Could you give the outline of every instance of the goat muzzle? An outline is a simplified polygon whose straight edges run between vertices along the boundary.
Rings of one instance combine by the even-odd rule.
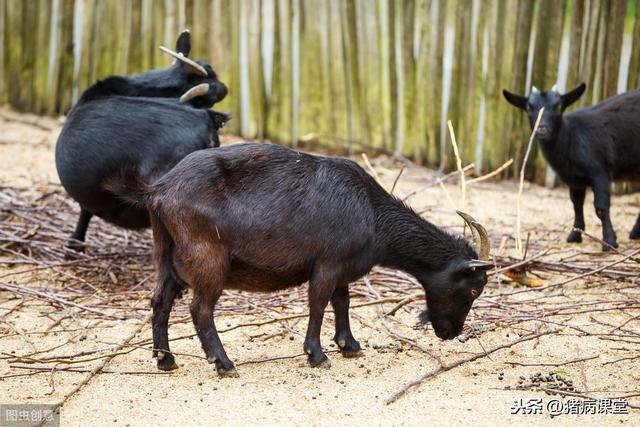
[[[177,60],[185,64],[191,71],[204,77],[208,77],[208,74],[204,67],[192,60],[188,58],[181,53],[173,51],[163,46],[159,46],[160,50],[165,53],[173,57]]]
[[[486,229],[470,215],[460,211],[456,212],[465,222],[468,225],[473,237],[473,246],[479,256],[479,260],[484,261],[490,261],[490,243]]]

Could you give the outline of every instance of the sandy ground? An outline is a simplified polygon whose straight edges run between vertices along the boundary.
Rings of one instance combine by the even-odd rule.
[[[441,374],[414,388],[393,404],[385,405],[384,400],[412,379],[438,366],[436,361],[417,348],[394,339],[384,329],[378,316],[379,306],[352,309],[353,332],[364,348],[363,356],[351,360],[329,352],[333,367],[329,370],[308,368],[304,356],[264,362],[265,359],[300,355],[306,319],[236,329],[220,335],[228,353],[238,366],[239,378],[219,379],[210,365],[200,358],[176,355],[181,368],[169,374],[160,374],[145,347],[114,358],[61,408],[62,425],[385,425],[619,425],[640,425],[640,411],[631,408],[629,415],[562,415],[552,418],[547,411],[534,415],[510,414],[514,401],[540,398],[545,406],[551,399],[564,399],[533,390],[505,390],[517,386],[520,377],[555,370],[573,381],[577,390],[599,398],[637,394],[628,403],[640,406],[640,359],[604,364],[640,353],[640,339],[618,342],[577,334],[571,328],[514,346]],[[60,372],[18,376],[32,371],[10,367],[8,355],[65,356],[95,348],[109,349],[122,342],[140,325],[140,320],[118,321],[92,317],[70,310],[73,315],[54,325],[60,314],[36,299],[22,300],[0,290],[0,393],[0,403],[56,403],[87,377],[88,372]],[[0,185],[39,188],[57,182],[53,154],[60,121],[14,114],[3,110],[2,115],[34,122],[51,130],[0,118]],[[523,201],[523,229],[539,247],[550,243],[556,252],[574,252],[599,259],[599,243],[587,240],[580,247],[563,243],[571,225],[572,210],[565,188],[551,190],[527,184]],[[526,328],[550,327],[534,320],[513,327],[496,322],[496,328],[466,342],[439,340],[432,331],[413,328],[423,303],[415,302],[400,310],[395,317],[386,317],[390,326],[449,363],[514,340]],[[516,183],[480,183],[470,188],[466,208],[490,230],[495,253],[509,254],[516,222]],[[599,304],[634,301],[640,296],[627,284],[590,278],[553,290],[521,294],[523,298],[547,299],[551,311],[554,303]],[[591,331],[610,330],[619,325],[637,335],[640,328],[640,304],[621,310],[570,314],[554,320]],[[435,223],[462,228],[444,191],[459,205],[459,188],[447,183],[444,189],[434,185],[409,200],[411,205]],[[639,246],[626,237],[640,209],[638,195],[614,196],[612,215],[622,252]],[[412,167],[403,172],[395,193],[405,195],[434,181],[434,172]],[[182,300],[175,311],[169,337],[193,334],[193,326],[184,319],[187,304]],[[523,288],[494,276],[477,304],[490,301],[490,296]],[[382,182],[390,189],[399,169],[385,159],[373,161]],[[15,283],[51,287],[57,285],[50,275],[42,273],[12,278]],[[228,314],[216,318],[219,328],[264,319],[264,316]],[[203,355],[197,338],[173,342],[172,350],[178,354]],[[590,194],[586,203],[587,231],[601,236]],[[323,331],[323,345],[332,351],[332,316],[328,314]],[[507,363],[552,364],[587,358],[591,360],[559,366],[520,366]],[[147,312],[148,300],[131,301],[141,320]],[[152,335],[146,324],[131,342],[142,342]],[[274,315],[306,312],[302,297],[298,306]],[[0,264],[0,277],[22,266]],[[92,369],[100,360],[73,365],[59,365]],[[473,310],[468,322],[475,320]]]

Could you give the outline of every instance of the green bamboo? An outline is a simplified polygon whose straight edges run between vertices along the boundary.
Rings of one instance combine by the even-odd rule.
[[[546,90],[556,82],[562,33],[569,37],[567,90],[585,80],[589,91],[579,102],[585,106],[616,93],[624,26],[633,31],[628,86],[635,89],[640,83],[640,8],[636,0],[627,9],[628,0],[454,0],[108,0],[0,0],[0,102],[22,111],[56,115],[67,112],[76,96],[92,83],[111,74],[130,74],[168,65],[172,60],[158,51],[159,43],[173,47],[179,30],[188,27],[192,35],[192,58],[208,60],[229,89],[229,96],[216,107],[233,115],[225,131],[238,134],[240,122],[245,124],[244,134],[287,144],[309,134],[331,146],[347,142],[356,147],[381,147],[427,165],[453,167],[450,142],[441,147],[443,102],[449,103],[445,118],[452,119],[464,162],[476,161],[477,171],[492,169],[514,156],[518,165],[530,129],[524,115],[505,102],[500,92],[503,88],[526,94],[531,87],[525,87],[528,61],[532,61],[531,83]],[[443,99],[445,34],[454,32],[453,68],[450,97]],[[240,109],[239,32],[246,36],[245,96],[249,108]],[[264,25],[274,23],[272,78],[266,82],[262,44],[269,35]],[[546,165],[535,151],[526,176],[542,182]],[[299,40],[299,63],[292,55],[295,40]],[[291,79],[299,74],[299,91]],[[273,16],[264,16],[267,5]],[[534,33],[533,53],[529,48]],[[295,74],[292,65],[300,64]]]
[[[627,87],[630,89],[635,89],[640,87],[640,0],[636,0],[635,5],[635,15],[632,39],[632,50],[629,67],[629,74]]]
[[[602,78],[602,98],[607,98],[616,94],[617,90],[618,74],[622,49],[623,35],[623,31],[613,31],[610,29],[624,28],[625,14],[627,7],[627,0],[610,0],[608,10],[608,24],[610,30],[606,32],[605,51]]]

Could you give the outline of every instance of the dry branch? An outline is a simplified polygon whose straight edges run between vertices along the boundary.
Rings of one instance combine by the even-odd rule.
[[[532,144],[545,108],[543,106],[539,112],[535,122],[534,127],[529,139],[526,151],[520,170],[520,177],[517,200],[517,211],[516,234],[516,250],[522,252],[521,231],[521,212],[522,196],[524,184],[524,177],[526,165],[531,149]]]
[[[394,402],[404,395],[408,390],[424,381],[441,373],[455,368],[465,363],[474,361],[487,356],[500,350],[511,347],[518,344],[538,338],[542,336],[558,332],[555,330],[528,335],[520,338],[510,343],[497,346],[482,353],[476,354],[456,361],[448,364],[443,364],[439,367],[420,376],[408,383],[385,400],[385,404],[390,404]]]
[[[122,349],[126,345],[136,336],[151,319],[151,313],[145,317],[145,318],[123,342],[119,345],[118,345],[113,354],[99,362],[91,371],[88,376],[69,392],[65,394],[61,400],[55,404],[51,411],[58,412],[61,407],[73,396],[82,389],[85,385],[89,383],[93,377],[99,373],[111,360],[119,354],[118,351]],[[45,424],[47,420],[43,420],[39,425],[39,427]]]

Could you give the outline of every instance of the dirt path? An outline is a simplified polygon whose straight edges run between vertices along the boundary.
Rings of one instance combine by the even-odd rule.
[[[561,415],[552,419],[545,405],[557,398],[568,408],[572,397],[550,396],[539,390],[513,390],[539,372],[548,375],[549,370],[570,380],[577,392],[598,398],[628,396],[628,404],[640,407],[640,359],[631,359],[640,353],[640,290],[637,277],[622,281],[597,275],[552,289],[510,294],[525,289],[501,275],[494,276],[469,317],[468,325],[481,325],[489,329],[473,339],[442,342],[431,332],[414,326],[424,302],[416,301],[400,309],[395,316],[379,317],[396,303],[371,305],[351,310],[354,334],[365,349],[362,357],[350,360],[329,352],[333,364],[330,370],[310,369],[301,353],[306,321],[305,317],[258,326],[244,326],[220,334],[228,353],[238,366],[239,379],[219,379],[203,358],[198,339],[180,339],[171,344],[181,368],[169,374],[158,372],[145,342],[152,335],[148,324],[128,342],[141,347],[122,346],[127,353],[118,355],[62,406],[62,425],[367,425],[577,425],[640,425],[640,411],[630,408],[628,415]],[[54,306],[44,299],[0,290],[0,403],[59,403],[98,364],[133,332],[148,313],[148,294],[153,282],[148,262],[138,277],[148,278],[135,286],[125,278],[135,273],[128,264],[83,284],[83,269],[49,269],[21,274],[14,273],[31,266],[14,262],[25,258],[16,246],[4,245],[0,234],[0,282],[46,291],[59,289],[61,296],[101,311],[102,315],[72,307]],[[0,190],[11,186],[42,194],[56,188],[53,148],[60,126],[59,121],[0,112]],[[548,246],[550,251],[543,259],[576,264],[576,271],[542,272],[542,278],[554,283],[586,271],[579,268],[623,257],[598,253],[600,244],[587,239],[580,247],[563,243],[571,225],[572,209],[564,188],[553,190],[527,185],[523,202],[523,230],[530,233],[530,255]],[[471,185],[466,208],[490,230],[495,255],[513,255],[517,187],[514,182]],[[435,173],[419,168],[407,168],[394,192],[401,196],[423,189],[408,202],[428,219],[460,233],[461,224],[447,198],[459,204],[459,189],[454,184],[434,185]],[[228,306],[216,318],[219,329],[307,311],[303,287],[279,297],[291,302],[285,308],[264,309],[265,296],[251,294],[227,295]],[[414,378],[439,366],[421,347],[448,364],[539,331],[556,331],[454,368],[422,383],[391,405],[383,401]],[[626,238],[640,208],[638,195],[614,196],[612,215],[623,253],[640,247]],[[375,294],[403,296],[387,288],[388,284],[373,274],[371,290],[363,282],[353,286],[354,304],[377,300]],[[184,299],[174,309],[170,338],[194,333]],[[390,188],[398,173],[397,166],[379,158],[373,163],[385,187]],[[543,415],[511,414],[515,401],[536,406],[529,399],[542,399]],[[585,208],[588,231],[599,237],[600,229],[589,194]],[[129,234],[108,228],[116,248],[127,248]],[[331,352],[332,315],[328,315],[323,330],[323,343]],[[115,297],[127,310],[111,309],[102,302]],[[631,261],[615,266],[619,271],[640,272]],[[386,327],[419,345],[404,343],[393,337]],[[401,290],[419,291],[402,278]],[[6,121],[5,116],[39,124]],[[57,364],[44,360],[53,356],[63,360]],[[138,236],[148,247],[148,233]],[[7,204],[0,198],[0,216]],[[126,314],[126,321],[109,318]],[[84,372],[54,371],[53,367]],[[31,365],[25,355],[38,360]],[[80,294],[89,286],[96,290]]]

